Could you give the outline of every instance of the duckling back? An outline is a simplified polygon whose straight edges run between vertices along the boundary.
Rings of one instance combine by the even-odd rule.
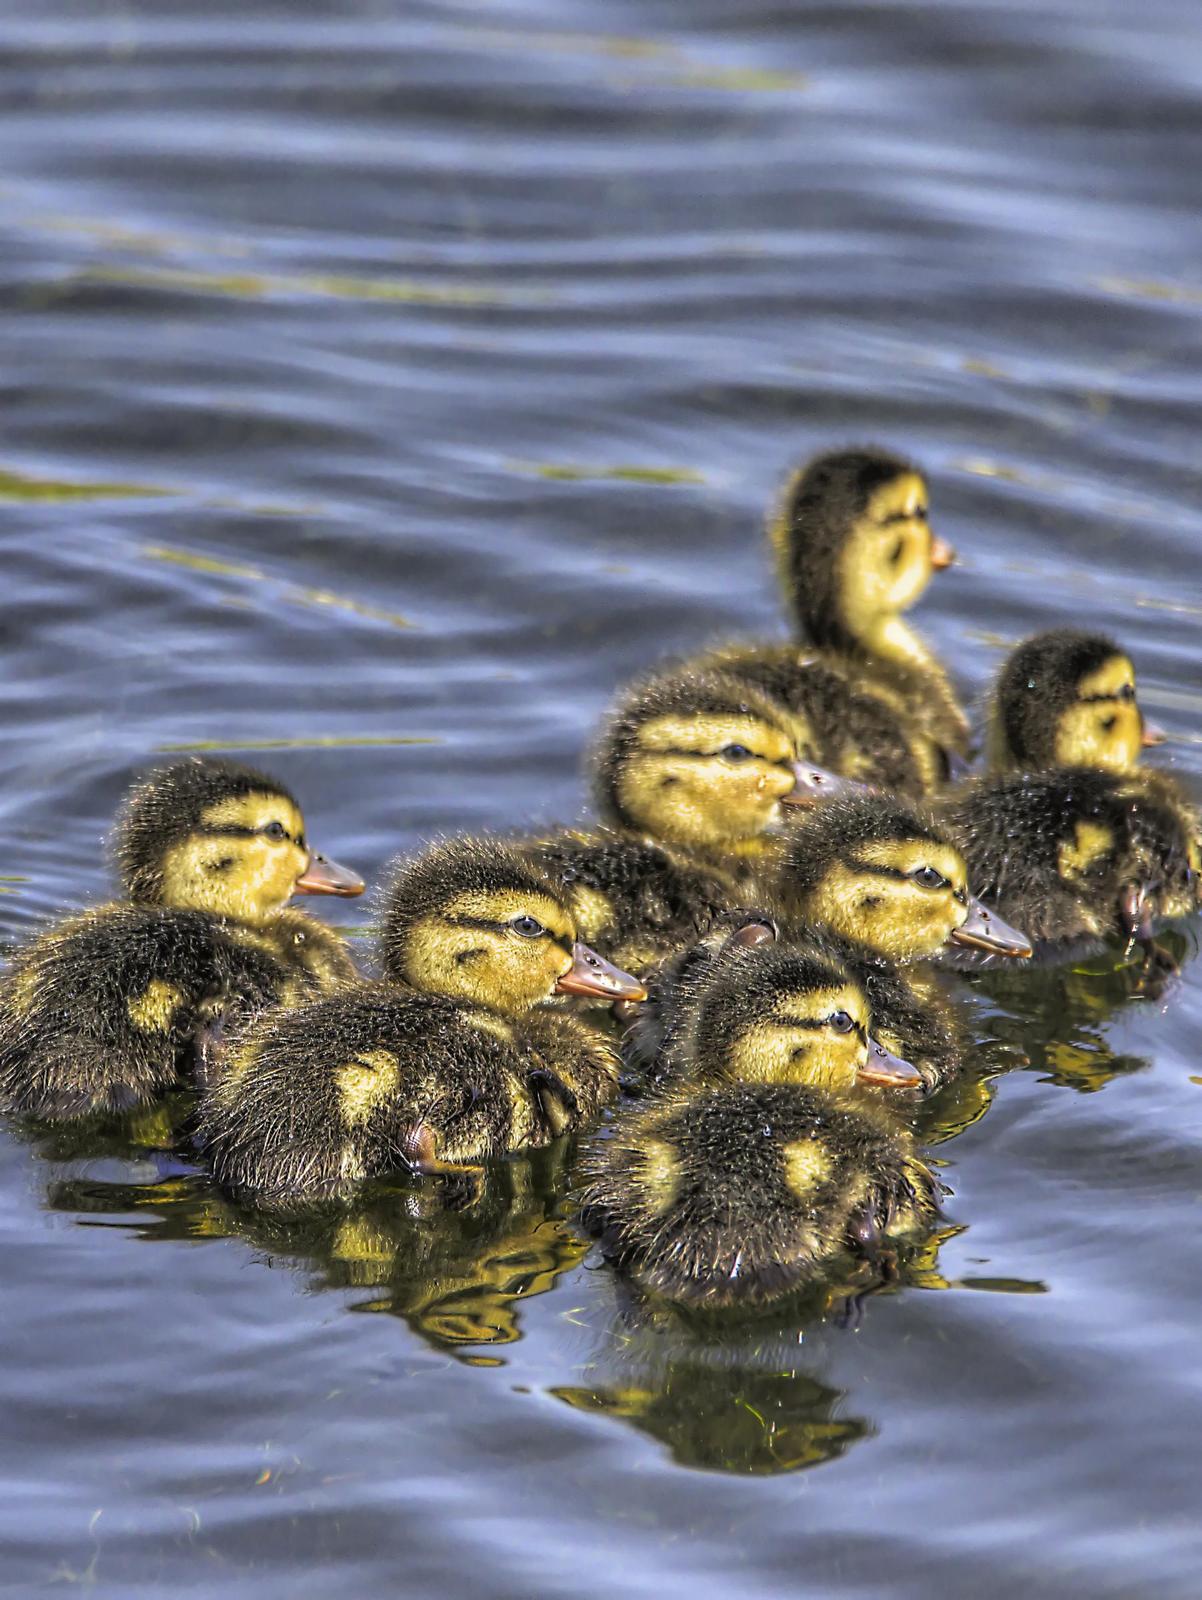
[[[119,904],[93,911],[53,928],[17,954],[0,984],[0,1108],[49,1119],[120,1113],[146,1104],[188,1076],[198,1035],[223,1016],[244,1017],[273,1002],[288,986],[288,973],[272,953],[237,941],[205,912]]]
[[[753,1305],[779,1298],[806,1283],[827,1263],[877,1235],[914,1229],[937,1211],[934,1183],[908,1135],[885,1113],[861,1102],[791,1084],[732,1084],[672,1092],[620,1121],[612,1137],[592,1154],[581,1216],[589,1230],[599,1234],[605,1251],[647,1293],[706,1308]]]

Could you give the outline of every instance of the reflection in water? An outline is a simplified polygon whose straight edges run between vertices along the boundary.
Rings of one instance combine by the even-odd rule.
[[[248,1243],[268,1266],[285,1265],[304,1275],[309,1290],[370,1290],[369,1295],[351,1300],[350,1310],[398,1316],[437,1350],[456,1351],[515,1342],[521,1335],[520,1302],[553,1289],[562,1274],[579,1263],[589,1248],[561,1214],[566,1152],[556,1147],[497,1163],[476,1205],[453,1209],[437,1180],[398,1180],[366,1189],[354,1205],[329,1206],[286,1216],[235,1205],[182,1158],[178,1139],[188,1107],[180,1104],[173,1124],[168,1112],[99,1130],[58,1130],[37,1137],[41,1155],[56,1161],[103,1157],[122,1164],[122,1177],[77,1176],[52,1182],[46,1195],[49,1208],[87,1218],[121,1216],[138,1237],[152,1241],[224,1237]]]

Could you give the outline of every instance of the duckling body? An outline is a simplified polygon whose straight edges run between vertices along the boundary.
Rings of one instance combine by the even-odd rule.
[[[790,479],[769,527],[780,576],[798,639],[843,672],[855,689],[875,697],[894,715],[924,766],[925,788],[935,788],[947,776],[948,760],[966,756],[970,726],[946,670],[922,638],[903,619],[903,613],[921,596],[933,571],[951,563],[955,552],[932,535],[927,516],[928,492],[924,476],[908,461],[876,448],[831,450],[810,461]]]
[[[278,1206],[346,1198],[361,1181],[401,1170],[462,1175],[476,1163],[518,1148],[538,1147],[592,1119],[617,1090],[617,1054],[604,1034],[545,1004],[556,992],[639,998],[642,988],[578,942],[570,911],[559,889],[520,852],[501,842],[459,839],[400,866],[385,899],[380,955],[387,981],[266,1016],[239,1039],[223,1072],[204,1094],[199,1123],[212,1170],[220,1183]]]
[[[645,1292],[677,1302],[716,1309],[765,1303],[801,1288],[829,1262],[848,1252],[874,1248],[883,1235],[921,1228],[937,1211],[935,1185],[909,1134],[854,1081],[868,1060],[867,1000],[844,970],[807,950],[728,947],[689,995],[674,1045],[692,1054],[691,1074],[618,1120],[612,1137],[592,1152],[581,1217],[609,1255]]]
[[[1157,918],[1187,915],[1198,903],[1200,821],[1196,809],[1170,774],[1139,768],[1141,748],[1160,739],[1142,719],[1130,657],[1108,636],[1061,628],[1026,640],[1015,649],[999,676],[991,707],[991,772],[946,795],[939,808],[961,844],[974,878],[1003,914],[1022,923],[1047,956],[1106,938],[1149,938]]]
[[[975,880],[1006,917],[1020,921],[1046,957],[1095,941],[1151,937],[1157,919],[1187,916],[1199,907],[1200,866],[1198,817],[1157,774],[1103,771],[1087,767],[1064,767],[1045,772],[974,780],[949,800],[945,814],[958,835]]]
[[[0,983],[0,1105],[7,1110],[53,1120],[122,1113],[147,1104],[191,1077],[215,1029],[244,1019],[273,1004],[289,1003],[356,979],[355,967],[337,933],[283,903],[294,892],[360,893],[362,880],[308,852],[297,802],[274,779],[231,763],[185,762],[156,773],[133,791],[117,823],[113,842],[130,901],[94,909],[54,926],[18,953]]]
[[[657,673],[627,688],[607,721],[593,758],[593,790],[605,826],[586,832],[564,830],[531,844],[534,857],[562,883],[583,936],[636,974],[706,932],[716,916],[738,902],[791,806],[814,799],[813,788],[831,777],[798,759],[793,726],[781,709],[752,686],[723,673],[683,668]]]

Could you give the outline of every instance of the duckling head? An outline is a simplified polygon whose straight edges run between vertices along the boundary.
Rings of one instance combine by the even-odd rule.
[[[1011,653],[998,680],[993,709],[993,757],[997,767],[1034,770],[1072,764],[1127,772],[1139,762],[1141,747],[1161,742],[1162,733],[1144,720],[1137,701],[1135,672],[1130,659],[1114,641],[1105,635],[1058,628],[1027,639]]]
[[[952,564],[956,553],[932,532],[928,519],[928,488],[922,473],[908,461],[876,447],[833,450],[813,459],[790,479],[770,528],[781,581],[801,637],[842,651],[861,643],[872,649],[883,648],[888,627],[922,595],[934,571]]]
[[[478,1005],[515,1017],[559,993],[637,1001],[647,997],[644,988],[633,978],[607,962],[578,940],[574,919],[558,886],[515,848],[496,840],[457,838],[433,847],[414,859],[400,861],[382,900],[381,961],[389,978],[417,989]]]
[[[851,1090],[859,1081],[913,1083],[917,1075],[909,1064],[888,1056],[870,1038],[868,1001],[862,988],[837,963],[799,947],[762,944],[730,951],[697,999],[691,1044],[698,1071],[708,1081],[734,1081],[759,1084],[802,1084],[836,1091]]]
[[[359,895],[365,886],[359,876],[310,850],[302,811],[292,794],[274,778],[240,764],[205,758],[182,761],[150,773],[127,797],[114,828],[113,850],[125,889],[133,900],[176,908],[201,910],[257,926],[271,920],[294,894]]]
[[[722,672],[681,669],[661,673],[637,683],[622,695],[604,730],[594,755],[594,787],[599,807],[609,822],[683,847],[739,850],[781,823],[784,807],[812,804],[823,792],[842,787],[842,781],[798,756],[795,727],[782,710],[752,686]]]
[[[969,893],[965,859],[947,831],[928,813],[877,793],[834,799],[806,816],[792,832],[782,855],[778,892],[786,908],[806,922],[821,922],[836,932],[898,962],[929,957],[948,941],[998,953],[1030,956],[1030,942]]]

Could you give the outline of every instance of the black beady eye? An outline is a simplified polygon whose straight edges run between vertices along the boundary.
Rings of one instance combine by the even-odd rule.
[[[263,832],[265,836],[275,841],[279,841],[287,838],[287,832],[283,825],[277,820],[269,823],[264,827]]]
[[[720,752],[721,756],[730,761],[740,762],[751,758],[752,754],[749,748],[744,745],[736,743],[731,743],[722,748]]]
[[[543,936],[547,930],[537,919],[528,914],[521,914],[513,919],[510,924],[511,929],[524,938],[534,939]]]
[[[948,880],[934,868],[929,866],[924,866],[915,870],[912,874],[912,881],[926,889],[939,889],[948,887]]]
[[[853,1019],[849,1013],[841,1010],[831,1014],[827,1020],[829,1026],[837,1033],[844,1034],[851,1032],[855,1025]]]

